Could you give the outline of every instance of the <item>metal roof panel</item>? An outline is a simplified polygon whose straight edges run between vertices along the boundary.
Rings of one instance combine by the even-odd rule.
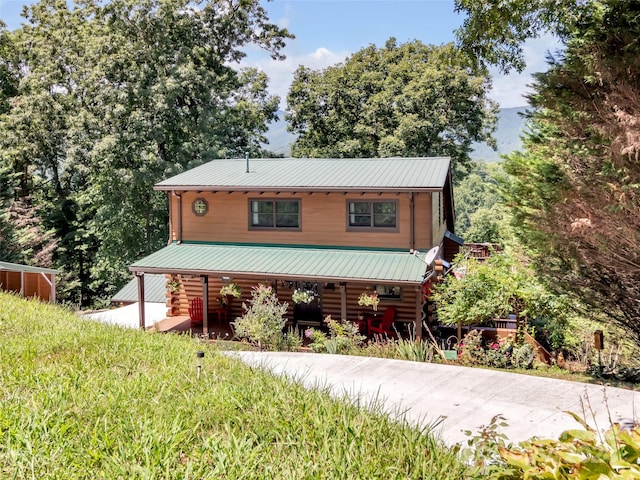
[[[284,158],[270,159],[249,159],[249,173],[246,172],[246,159],[222,159],[214,160],[160,182],[154,187],[159,190],[166,190],[190,188],[203,190],[265,189],[333,190],[340,189],[388,189],[392,190],[421,189],[442,189],[449,173],[450,157],[394,157],[392,158],[345,159]]]
[[[135,271],[158,273],[164,272],[175,273],[258,276],[262,275],[279,277],[286,276],[301,278],[332,279],[393,283],[407,283],[418,284],[422,282],[426,269],[425,263],[409,252],[374,250],[280,246],[213,244],[194,244],[185,243],[170,245],[132,264],[130,270]]]

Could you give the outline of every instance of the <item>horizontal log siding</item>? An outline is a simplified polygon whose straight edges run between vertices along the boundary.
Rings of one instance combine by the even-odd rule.
[[[275,290],[279,301],[288,303],[287,317],[293,319],[293,303],[290,299],[294,288],[289,288],[280,282],[271,283],[268,279],[234,279],[233,282],[237,284],[242,291],[242,299],[232,299],[228,320],[232,321],[242,315],[242,303],[251,299],[251,289],[259,283],[275,286]],[[167,311],[167,317],[188,315],[188,309],[191,299],[202,296],[202,285],[199,277],[193,278],[180,278],[182,285],[179,291],[173,294],[168,292]],[[415,319],[415,308],[416,292],[414,287],[402,287],[402,300],[382,300],[378,307],[378,314],[382,314],[386,307],[394,305],[397,310],[396,320],[412,323]],[[319,285],[320,301],[324,317],[329,315],[336,320],[341,320],[341,296],[339,283],[335,283],[333,291],[325,285]],[[349,283],[347,287],[347,319],[351,321],[357,318],[358,312],[374,313],[371,307],[363,307],[358,305],[358,299],[361,293],[372,285]],[[219,291],[223,283],[215,277],[209,277],[209,312],[221,307],[218,301]],[[217,321],[217,317],[211,317],[209,321]]]
[[[356,246],[378,248],[410,249],[410,211],[408,194],[377,194],[307,193],[288,193],[274,194],[210,192],[184,192],[182,204],[182,241],[195,241],[318,245],[331,246]],[[249,199],[261,199],[299,199],[301,203],[301,229],[292,231],[272,230],[249,230]],[[347,202],[349,200],[393,200],[398,202],[398,230],[393,232],[375,231],[357,232],[347,231]],[[431,247],[430,193],[414,194],[416,226],[416,248],[423,249]],[[179,224],[177,220],[178,202],[176,196],[170,196],[172,204],[171,213],[171,239],[178,239],[177,228]],[[196,216],[192,211],[192,203],[197,197],[206,199],[209,205],[209,212],[203,216]]]

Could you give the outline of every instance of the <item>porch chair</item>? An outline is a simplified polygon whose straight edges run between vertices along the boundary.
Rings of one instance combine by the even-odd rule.
[[[392,329],[396,314],[396,307],[391,306],[386,309],[381,317],[367,317],[367,327],[369,335],[377,334],[382,335],[386,335],[392,337],[396,337],[396,332]]]
[[[188,309],[192,325],[199,325],[203,323],[203,301],[201,297],[196,297],[191,300],[190,305]]]

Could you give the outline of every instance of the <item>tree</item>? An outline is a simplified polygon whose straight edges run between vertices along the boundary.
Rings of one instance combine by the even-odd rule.
[[[270,23],[258,0],[210,0],[195,8],[186,0],[114,0],[107,2],[84,0],[72,6],[63,0],[43,0],[27,8],[27,24],[12,35],[11,54],[20,64],[18,89],[12,99],[12,107],[0,117],[0,171],[8,171],[9,187],[4,194],[16,200],[31,197],[46,227],[54,230],[59,241],[54,257],[55,265],[65,271],[69,290],[60,297],[85,305],[127,280],[127,264],[165,243],[168,236],[166,198],[152,188],[157,181],[214,158],[259,153],[267,123],[274,118],[279,99],[267,95],[267,76],[254,70],[241,71],[233,68],[248,44],[257,44],[277,58],[290,33]],[[2,78],[2,34],[0,30],[0,82]]]
[[[494,62],[506,52],[513,52],[513,45],[544,27],[558,33],[566,44],[563,54],[550,58],[548,71],[537,75],[530,101],[532,130],[524,140],[525,151],[511,155],[505,163],[505,171],[512,176],[503,182],[503,195],[513,214],[513,223],[520,238],[529,248],[538,268],[558,289],[574,292],[596,312],[605,312],[614,324],[621,326],[636,342],[640,343],[640,196],[640,120],[639,48],[637,41],[640,31],[640,4],[621,0],[574,2],[530,2],[514,0],[500,3],[503,9],[521,14],[525,20],[496,16],[497,4],[492,4],[485,19],[478,18],[478,1],[461,1],[457,4],[471,13],[463,43],[482,35],[478,22],[496,22],[485,38],[485,48],[497,40],[498,50],[492,54],[487,50],[479,50],[486,60]],[[500,30],[516,33],[502,42],[495,34]]]
[[[563,346],[563,332],[566,327],[570,310],[569,300],[566,296],[554,295],[541,283],[523,255],[516,250],[508,249],[503,252],[495,254],[483,261],[472,258],[465,258],[463,252],[453,261],[458,275],[448,275],[443,283],[436,285],[434,299],[437,304],[438,318],[445,324],[477,325],[494,321],[512,314],[516,315],[523,326],[535,321],[540,325],[550,327],[553,348],[557,349]]]
[[[508,215],[497,190],[498,183],[495,177],[502,170],[499,164],[474,163],[470,173],[455,186],[456,234],[463,238],[467,243],[496,243],[504,246],[511,235],[508,223]]]
[[[442,46],[427,46],[418,41],[398,45],[393,37],[381,49],[371,45],[357,52],[341,64],[317,72],[301,65],[297,70],[287,98],[288,104],[286,118],[290,122],[289,130],[299,136],[290,149],[293,156],[329,157],[451,156],[456,176],[462,176],[470,163],[469,154],[472,141],[485,141],[493,145],[494,141],[491,137],[496,121],[496,105],[486,97],[490,83],[485,77],[471,74],[469,59],[451,44]]]
[[[6,30],[6,25],[0,19],[0,115],[9,110],[9,104],[8,99],[17,93],[18,81],[16,71],[16,65],[12,58],[12,46],[13,40],[10,35]]]

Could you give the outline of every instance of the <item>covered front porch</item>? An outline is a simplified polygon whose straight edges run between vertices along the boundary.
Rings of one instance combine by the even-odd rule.
[[[174,243],[135,263],[130,268],[138,280],[138,297],[140,308],[140,327],[144,329],[144,274],[164,274],[167,279],[167,325],[172,321],[184,328],[189,317],[189,308],[195,298],[202,298],[202,335],[211,336],[216,325],[229,323],[242,315],[242,303],[251,298],[251,289],[259,284],[270,285],[275,291],[280,302],[288,302],[287,318],[292,321],[304,320],[291,298],[297,289],[311,289],[316,295],[313,306],[321,317],[357,321],[364,313],[381,315],[389,307],[395,307],[397,325],[411,325],[419,338],[422,334],[423,308],[423,286],[431,272],[430,265],[420,256],[411,252],[349,248],[327,248],[299,246],[215,244],[210,243]],[[220,288],[230,283],[236,284],[241,289],[241,298],[233,300],[223,308],[219,298]],[[362,292],[378,292],[380,300],[376,313],[371,308],[358,305],[358,299]]]

